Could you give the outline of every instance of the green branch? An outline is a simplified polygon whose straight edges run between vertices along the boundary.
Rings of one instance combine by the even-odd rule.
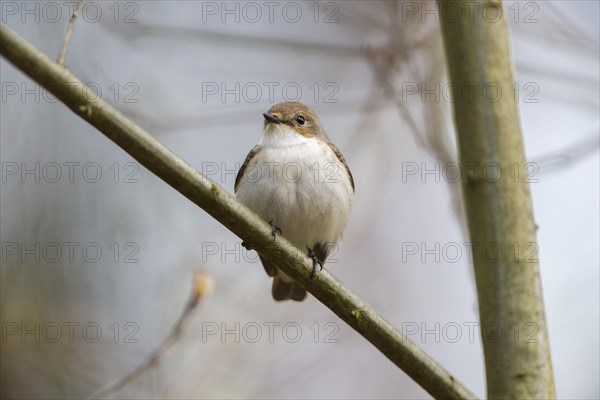
[[[548,399],[555,397],[552,367],[540,277],[535,227],[530,191],[527,177],[528,173],[514,89],[515,81],[513,76],[508,29],[501,1],[439,1],[438,6],[454,103],[454,117],[457,133],[461,166],[471,166],[472,173],[462,182],[473,252],[489,398],[513,399],[517,398]],[[485,253],[481,247],[491,243],[498,255]]]
[[[371,307],[324,269],[311,280],[312,261],[301,251],[279,236],[275,242],[271,235],[271,227],[217,184],[200,173],[157,141],[148,133],[131,121],[102,99],[89,100],[85,95],[85,85],[68,70],[52,60],[3,24],[0,24],[0,53],[9,61],[51,92],[79,116],[96,128],[157,176],[204,210],[261,254],[270,259],[275,259],[283,271],[297,281],[319,300],[370,342],[435,398],[460,399],[476,398],[473,394]]]

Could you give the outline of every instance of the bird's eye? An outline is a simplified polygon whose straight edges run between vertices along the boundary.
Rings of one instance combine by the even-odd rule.
[[[305,123],[305,118],[301,115],[296,117],[296,121],[297,121],[299,125],[304,125]]]

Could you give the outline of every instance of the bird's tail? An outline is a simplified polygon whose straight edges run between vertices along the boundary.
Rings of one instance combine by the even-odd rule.
[[[302,301],[306,298],[307,294],[306,290],[302,286],[295,282],[281,271],[274,266],[267,258],[260,257],[262,263],[268,275],[273,277],[272,292],[273,298],[277,301],[291,300],[298,301]]]
[[[270,261],[263,257],[259,257],[268,275],[273,277],[273,288],[271,289],[271,293],[276,301],[292,300],[301,301],[306,298],[306,290],[291,278],[282,272]]]
[[[292,281],[290,282],[283,278],[278,276],[273,278],[272,293],[273,298],[277,301],[282,301],[290,299],[296,301],[302,301],[306,298],[307,294],[306,290],[301,286],[297,283]]]

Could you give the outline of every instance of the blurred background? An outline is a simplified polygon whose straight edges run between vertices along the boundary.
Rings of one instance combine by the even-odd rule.
[[[275,303],[270,296],[271,283],[254,253],[241,249],[240,239],[149,172],[6,61],[1,59],[1,306],[0,392],[3,398],[323,398],[429,398],[428,394],[312,296],[302,303]],[[355,204],[343,243],[325,266],[480,396],[486,394],[475,291],[459,183],[447,169],[457,158],[444,56],[434,1],[307,2],[85,1],[66,58],[66,66],[101,95],[177,154],[232,192],[238,166],[261,137],[262,113],[279,100],[299,100],[316,109],[330,137],[344,153],[356,181]],[[599,351],[599,3],[592,1],[507,1],[503,8],[510,23],[516,76],[514,96],[519,105],[529,165],[520,169],[530,180],[538,232],[539,256],[558,398],[598,399]],[[75,2],[1,2],[1,20],[52,58],[56,58]],[[197,307],[185,313],[198,273],[205,289]],[[519,332],[503,332],[524,341],[534,328],[521,326]],[[158,351],[153,364],[143,367]]]

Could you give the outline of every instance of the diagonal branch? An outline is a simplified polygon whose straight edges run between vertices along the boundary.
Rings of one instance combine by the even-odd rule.
[[[244,206],[217,184],[200,173],[157,141],[148,133],[131,121],[102,99],[91,100],[85,96],[87,88],[74,74],[48,57],[5,25],[0,23],[0,54],[52,93],[79,116],[95,127],[157,176],[207,212],[258,252],[269,259],[277,259],[278,264],[284,272],[298,282],[319,300],[376,347],[415,381],[436,398],[463,399],[476,397],[434,360],[413,343],[358,296],[351,291],[325,269],[311,279],[312,261],[302,252],[282,237],[272,240],[271,227],[256,214]]]

